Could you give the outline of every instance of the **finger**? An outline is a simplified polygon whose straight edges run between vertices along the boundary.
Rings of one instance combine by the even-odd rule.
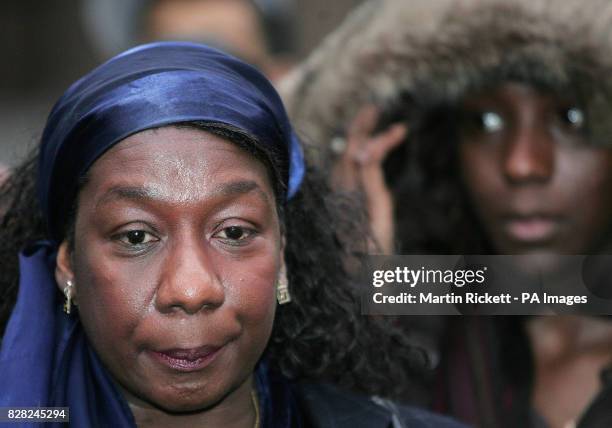
[[[408,131],[407,125],[399,123],[392,126],[385,132],[376,137],[368,147],[369,157],[374,161],[381,162],[389,152],[403,143]]]
[[[352,136],[361,137],[369,137],[373,132],[377,123],[379,112],[379,108],[374,105],[366,105],[360,109],[350,124],[347,132],[347,136],[352,137]]]
[[[331,174],[331,184],[333,189],[337,191],[354,191],[358,189],[360,184],[359,181],[358,165],[351,160],[340,159],[333,167]]]
[[[366,198],[367,209],[369,216],[371,229],[375,239],[381,250],[386,254],[392,254],[394,245],[394,237],[393,202],[391,193],[388,188],[384,177],[384,173],[380,165],[372,163],[360,169],[360,180],[363,192]]]
[[[332,172],[332,184],[336,190],[352,191],[358,189],[360,181],[359,172],[359,165],[356,161],[356,155],[362,152],[371,137],[371,132],[375,127],[379,115],[378,108],[372,105],[368,105],[361,108],[351,122],[348,128],[346,146],[344,153],[337,159]]]
[[[367,105],[359,110],[357,114],[350,124],[347,133],[347,144],[346,155],[353,160],[363,149],[372,135],[371,135],[375,128],[379,115],[379,111],[377,107],[372,105]]]
[[[363,165],[370,163],[381,163],[392,150],[404,142],[408,129],[405,124],[395,124],[385,131],[369,141],[369,142],[357,155],[356,162]]]

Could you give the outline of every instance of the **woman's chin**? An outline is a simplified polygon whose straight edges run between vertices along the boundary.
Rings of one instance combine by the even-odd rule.
[[[535,252],[531,253],[512,256],[516,262],[517,268],[524,273],[529,275],[546,274],[551,274],[560,270],[563,265],[563,258],[558,254],[550,252]]]
[[[161,391],[150,396],[145,399],[149,404],[168,414],[187,414],[196,413],[210,409],[219,403],[226,395],[221,392],[216,394],[215,391],[201,390],[174,390],[170,391]]]

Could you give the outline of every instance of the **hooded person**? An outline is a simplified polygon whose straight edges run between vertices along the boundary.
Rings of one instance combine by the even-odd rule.
[[[424,1],[381,0],[365,2],[281,85],[281,92],[297,132],[319,148],[312,154],[331,171],[332,181],[343,190],[362,190],[379,251],[391,253],[476,254],[522,254],[522,269],[558,272],[563,266],[562,254],[602,254],[609,253],[612,221],[612,78],[612,5],[606,1],[443,0],[434,2]],[[464,318],[458,322],[410,317],[405,323],[432,351],[432,362],[440,361],[435,380],[430,382],[429,404],[482,427],[560,425],[577,420],[600,390],[599,372],[608,364],[612,330],[606,318],[564,317],[521,319],[516,317]],[[592,425],[597,415],[583,418]],[[585,338],[596,330],[597,338]]]

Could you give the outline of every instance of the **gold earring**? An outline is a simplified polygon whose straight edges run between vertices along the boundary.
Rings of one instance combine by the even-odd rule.
[[[70,315],[71,311],[73,292],[74,290],[73,283],[70,279],[65,283],[67,284],[63,291],[64,294],[66,299],[64,305],[64,312],[69,315]]]
[[[279,305],[283,305],[291,302],[291,296],[288,287],[288,283],[286,278],[283,274],[282,279],[278,280],[276,288],[276,294],[277,300]]]

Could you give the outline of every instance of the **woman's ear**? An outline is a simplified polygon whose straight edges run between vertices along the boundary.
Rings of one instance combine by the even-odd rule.
[[[68,242],[64,240],[59,247],[56,258],[56,262],[55,277],[57,285],[61,292],[64,293],[65,288],[68,284],[68,282],[74,283],[74,273],[72,265],[71,255]],[[75,295],[76,290],[72,291]]]

